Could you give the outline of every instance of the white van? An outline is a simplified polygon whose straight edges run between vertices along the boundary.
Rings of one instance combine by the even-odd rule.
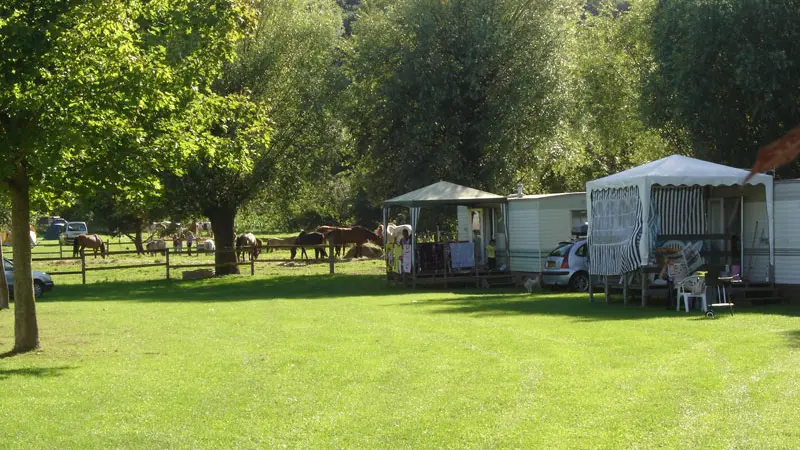
[[[65,232],[63,232],[59,235],[59,239],[62,244],[67,245],[72,245],[74,240],[78,235],[83,234],[88,234],[88,230],[87,226],[85,222],[68,222],[66,225]]]

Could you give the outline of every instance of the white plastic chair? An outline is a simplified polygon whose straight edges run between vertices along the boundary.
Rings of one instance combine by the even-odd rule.
[[[677,302],[676,311],[680,310],[681,299],[683,299],[686,312],[689,312],[689,298],[702,298],[702,310],[707,311],[707,304],[705,280],[696,275],[692,275],[676,283],[677,293]]]

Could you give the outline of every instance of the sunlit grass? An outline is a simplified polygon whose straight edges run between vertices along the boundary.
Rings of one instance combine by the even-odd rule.
[[[513,291],[414,291],[388,286],[380,276],[301,276],[278,266],[279,274],[234,277],[193,282],[142,282],[63,285],[37,304],[43,348],[40,352],[0,360],[0,378],[3,388],[0,425],[3,447],[229,448],[233,447],[352,448],[797,448],[800,444],[798,396],[800,357],[800,321],[794,308],[740,309],[735,316],[722,315],[716,321],[663,309],[587,303],[587,297],[545,293],[533,296]],[[13,316],[6,311],[0,313],[0,348],[12,348]]]

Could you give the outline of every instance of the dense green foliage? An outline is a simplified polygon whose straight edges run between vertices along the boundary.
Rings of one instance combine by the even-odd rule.
[[[585,295],[541,294],[465,289],[457,293],[389,288],[382,276],[296,276],[293,268],[282,268],[275,276],[240,277],[193,282],[140,282],[61,286],[39,303],[45,351],[0,360],[0,381],[4,384],[0,426],[4,446],[27,448],[152,448],[440,448],[772,448],[795,448],[800,441],[798,401],[800,322],[795,310],[776,307],[743,310],[712,320],[672,310],[588,303]],[[10,315],[0,313],[0,348],[12,341]]]
[[[351,111],[347,116],[356,142],[356,154],[365,170],[368,182],[379,200],[387,194],[399,194],[440,179],[491,190],[505,190],[516,181],[516,167],[526,167],[535,160],[535,149],[549,134],[557,119],[548,94],[555,86],[554,60],[555,15],[549,2],[461,0],[442,2],[421,0],[401,2],[385,10],[375,8],[365,13],[354,26],[354,37],[346,71],[351,84],[348,91]]]
[[[648,112],[654,123],[660,126],[667,124],[685,131],[689,136],[694,153],[700,157],[744,168],[751,164],[756,150],[800,123],[800,27],[800,3],[796,0],[761,1],[757,0],[662,0],[652,12],[652,54],[658,65],[654,75],[648,78]],[[796,176],[800,173],[800,165],[796,165],[783,173]]]

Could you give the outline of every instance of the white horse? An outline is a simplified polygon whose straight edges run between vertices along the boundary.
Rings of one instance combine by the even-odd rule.
[[[412,228],[410,224],[397,225],[390,223],[387,227],[387,240],[398,245],[403,237],[403,230],[407,230],[410,237],[412,232]]]

